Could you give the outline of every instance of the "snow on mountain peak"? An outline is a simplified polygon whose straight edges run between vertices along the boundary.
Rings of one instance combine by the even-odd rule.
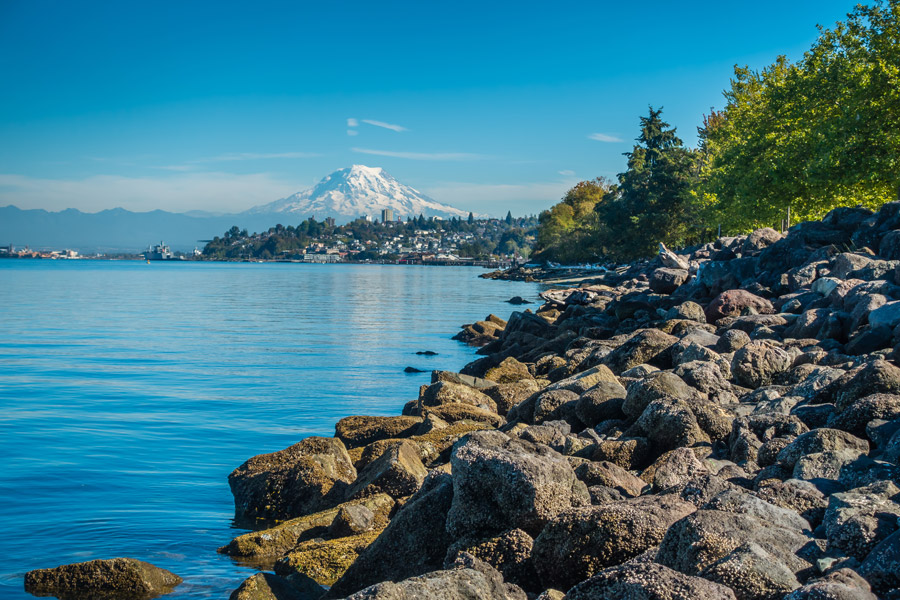
[[[466,218],[468,212],[437,202],[411,187],[401,183],[381,168],[362,165],[354,165],[334,171],[311,188],[275,202],[253,208],[246,212],[253,214],[268,213],[285,213],[295,215],[300,219],[313,216],[320,220],[332,216],[339,222],[347,222],[364,215],[379,218],[383,209],[392,209],[395,219],[420,215],[446,218],[455,217]]]

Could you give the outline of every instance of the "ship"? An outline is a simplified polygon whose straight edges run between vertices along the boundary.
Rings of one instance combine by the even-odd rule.
[[[148,246],[148,250],[143,255],[147,261],[156,260],[177,260],[170,250],[169,246],[164,244],[161,240],[160,244]]]

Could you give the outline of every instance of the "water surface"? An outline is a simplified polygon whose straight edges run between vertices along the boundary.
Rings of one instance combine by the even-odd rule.
[[[0,540],[0,598],[28,598],[21,581],[28,570],[93,559],[129,555],[171,570],[186,579],[171,598],[225,598],[251,572],[214,551],[244,530],[232,526],[233,506],[226,475],[251,455],[281,449],[309,435],[333,435],[335,421],[349,414],[395,415],[430,375],[402,373],[405,367],[457,370],[474,358],[474,350],[450,339],[460,326],[494,313],[506,318],[514,308],[503,301],[516,294],[535,300],[537,284],[480,280],[480,269],[443,267],[85,261],[0,260],[0,520],[7,528]],[[415,355],[424,349],[439,353],[434,358]]]

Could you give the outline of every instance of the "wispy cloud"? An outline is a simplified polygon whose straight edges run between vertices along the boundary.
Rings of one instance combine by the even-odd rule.
[[[362,122],[370,125],[391,130],[398,132],[408,131],[408,129],[402,126],[398,125],[375,120],[363,119]]]
[[[589,139],[602,142],[613,143],[622,142],[623,140],[615,136],[607,134],[601,133],[593,133],[587,136]]]
[[[99,175],[81,179],[42,179],[13,174],[0,174],[0,206],[12,204],[24,209],[41,208],[52,211],[75,208],[85,211],[96,211],[118,207],[136,211],[147,211],[158,209],[180,212],[191,210],[206,210],[216,212],[240,211],[290,195],[300,187],[297,183],[280,180],[267,173],[240,175],[206,171],[191,173],[180,173],[156,177],[128,177],[112,175]]]
[[[354,136],[358,135],[358,131],[352,129],[348,129],[347,131],[347,135],[350,136]]]
[[[348,118],[347,121],[347,126],[350,127],[354,127],[358,126],[359,123],[357,119],[353,118]]]
[[[429,153],[401,152],[361,148],[354,147],[351,151],[371,155],[427,161],[467,161],[487,159],[491,158],[490,156],[470,153]]]
[[[557,172],[559,173],[559,174],[565,177],[570,177],[575,175],[575,172],[571,170],[562,170]]]
[[[189,162],[199,163],[212,162],[222,162],[252,160],[281,159],[292,159],[313,158],[321,156],[319,153],[299,152],[285,152],[283,153],[229,153],[217,156],[198,159]]]

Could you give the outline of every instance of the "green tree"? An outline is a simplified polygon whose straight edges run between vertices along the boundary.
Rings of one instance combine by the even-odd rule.
[[[632,151],[624,154],[628,159],[626,171],[620,174],[616,194],[608,201],[597,204],[596,211],[601,226],[596,229],[595,243],[601,254],[618,259],[632,259],[653,254],[659,241],[676,247],[686,242],[695,231],[689,217],[692,207],[691,194],[696,177],[697,153],[685,147],[676,134],[676,129],[661,119],[662,110],[650,107],[648,116],[640,118],[640,134]]]
[[[729,91],[725,91],[726,105],[720,116],[701,131],[701,146],[708,150],[696,199],[706,212],[705,220],[717,219],[734,232],[779,223],[790,208],[794,220],[818,218],[836,206],[862,204],[874,208],[897,197],[900,186],[900,3],[894,0],[858,6],[831,30],[821,29],[817,40],[796,65],[781,57],[760,72],[737,66]]]

